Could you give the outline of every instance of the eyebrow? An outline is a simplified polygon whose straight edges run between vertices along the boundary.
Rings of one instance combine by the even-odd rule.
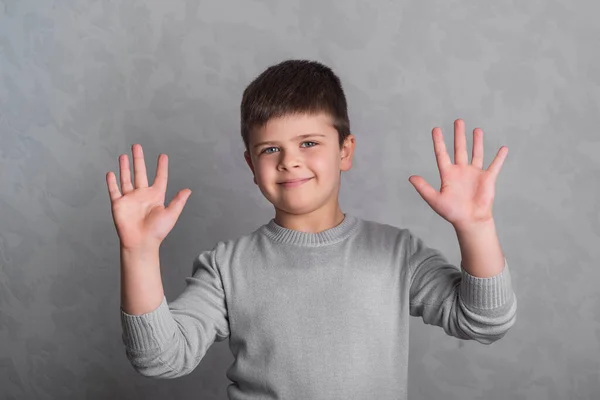
[[[317,137],[315,136],[321,137],[325,137],[325,135],[316,133],[312,133],[308,134],[305,134],[296,136],[295,139],[302,139],[310,137]],[[256,148],[263,145],[271,144],[275,144],[278,142],[274,141],[264,141],[266,142],[261,142],[254,145],[253,148]]]

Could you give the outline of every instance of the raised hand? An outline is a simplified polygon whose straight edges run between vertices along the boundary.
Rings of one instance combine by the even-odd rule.
[[[122,154],[119,158],[121,188],[120,192],[114,172],[108,172],[106,176],[114,223],[123,248],[132,249],[142,249],[151,246],[159,246],[174,226],[187,200],[191,194],[191,190],[183,189],[173,198],[168,207],[164,206],[168,175],[168,158],[166,154],[159,154],[156,177],[152,186],[148,186],[148,182],[142,146],[135,143],[132,147],[135,187],[132,184],[128,158],[127,154]]]
[[[455,164],[452,163],[446,149],[441,128],[435,127],[432,131],[434,150],[441,179],[441,188],[439,192],[429,185],[422,177],[414,175],[409,177],[409,181],[421,196],[437,214],[452,224],[455,228],[481,222],[486,222],[493,219],[492,212],[493,201],[495,194],[495,182],[508,152],[507,146],[502,146],[487,170],[483,170],[483,130],[474,128],[473,137],[472,164],[468,164],[467,144],[466,139],[464,121],[457,119],[454,124],[454,136]]]

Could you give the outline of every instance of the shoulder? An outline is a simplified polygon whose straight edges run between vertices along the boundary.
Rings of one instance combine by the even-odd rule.
[[[263,225],[248,234],[241,235],[235,238],[220,240],[216,241],[212,248],[202,251],[199,255],[208,255],[214,258],[218,262],[229,262],[233,258],[247,255],[246,252],[256,248],[260,241],[263,240],[263,235],[261,235],[261,231],[265,225]]]
[[[192,270],[192,275],[194,275],[200,270],[204,270],[209,269],[216,273],[222,274],[238,264],[242,260],[252,259],[257,250],[261,246],[257,243],[261,240],[259,233],[262,226],[249,233],[230,239],[218,240],[210,247],[195,253]]]
[[[398,237],[410,234],[409,228],[400,227],[389,224],[371,220],[359,218],[360,231],[364,234],[395,237]]]
[[[358,235],[364,240],[371,243],[394,245],[409,240],[411,237],[411,233],[409,229],[404,227],[400,227],[385,223],[366,219],[359,218],[359,224]]]

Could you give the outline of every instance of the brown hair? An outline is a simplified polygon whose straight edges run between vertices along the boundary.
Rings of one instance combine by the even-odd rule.
[[[333,126],[337,130],[341,149],[345,139],[350,133],[350,126],[345,95],[339,77],[328,67],[316,61],[304,60],[287,60],[278,64],[270,66],[247,86],[243,93],[240,109],[241,113],[241,134],[247,151],[249,147],[249,136],[254,129],[263,127],[270,119],[293,114],[314,114],[325,113],[332,118]]]

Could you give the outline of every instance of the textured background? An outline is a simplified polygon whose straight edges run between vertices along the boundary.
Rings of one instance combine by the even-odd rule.
[[[0,0],[0,397],[4,399],[224,399],[228,382],[224,372],[233,360],[226,341],[214,345],[193,374],[170,382],[137,376],[125,357],[119,318],[119,244],[112,220],[104,174],[118,171],[117,157],[137,142],[144,146],[150,182],[154,179],[159,152],[170,157],[168,200],[183,187],[194,191],[177,224],[160,249],[166,297],[171,301],[182,291],[196,255],[221,240],[248,233],[272,217],[272,208],[259,192],[244,161],[239,128],[239,105],[244,87],[268,66],[288,58],[311,58],[328,64],[340,75],[348,97],[352,129],[358,141],[354,169],[343,176],[342,208],[361,217],[409,228],[458,266],[461,255],[453,228],[427,206],[407,179],[417,173],[439,189],[439,177],[433,152],[431,128],[442,126],[447,146],[452,149],[454,118],[466,120],[470,154],[473,127],[484,128],[486,168],[503,144],[510,150],[497,182],[494,212],[503,249],[511,268],[519,304],[517,323],[504,339],[489,346],[455,339],[412,318],[409,388],[410,399],[600,399],[600,158],[599,117],[600,89],[598,3],[542,0],[524,2],[438,1],[217,1],[54,1]]]

